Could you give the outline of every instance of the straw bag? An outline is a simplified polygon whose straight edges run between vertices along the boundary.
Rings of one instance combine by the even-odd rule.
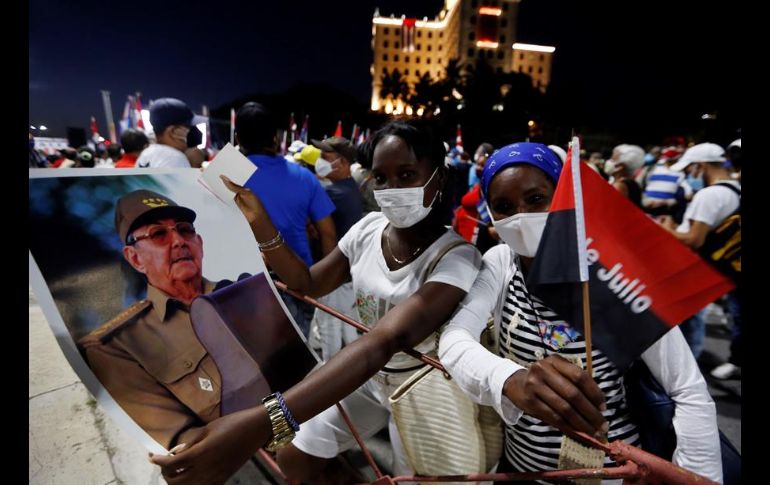
[[[422,475],[454,475],[487,472],[498,463],[503,447],[503,432],[502,421],[493,408],[476,404],[461,390],[448,374],[429,365],[418,371],[394,391],[389,399],[394,419],[402,441],[409,464],[416,473]],[[427,271],[426,280],[442,256],[462,242],[451,244],[439,254]],[[436,343],[439,335],[437,331]]]
[[[426,366],[401,385],[390,398],[392,412],[410,465],[419,475],[457,475],[488,472],[499,461],[503,446],[503,431],[501,419],[492,408],[473,403],[448,375],[433,367]]]

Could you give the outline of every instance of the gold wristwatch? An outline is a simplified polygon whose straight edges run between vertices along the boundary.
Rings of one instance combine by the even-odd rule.
[[[268,414],[271,423],[273,435],[272,439],[265,447],[267,451],[274,452],[287,445],[292,441],[295,436],[295,432],[289,424],[276,396],[273,393],[262,400]]]

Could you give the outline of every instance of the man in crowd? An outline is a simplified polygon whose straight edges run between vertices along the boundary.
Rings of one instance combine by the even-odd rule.
[[[244,185],[259,197],[272,221],[290,247],[310,267],[313,263],[306,227],[307,220],[311,220],[319,235],[322,257],[330,253],[338,243],[332,215],[336,208],[313,173],[299,165],[289,162],[278,153],[277,123],[270,110],[257,103],[249,101],[238,110],[235,122],[236,140],[242,152],[258,169]],[[298,325],[307,337],[314,310],[313,306],[282,292],[282,297]]]
[[[149,145],[149,141],[146,135],[143,131],[134,128],[130,128],[121,133],[121,143],[124,153],[122,157],[115,163],[115,168],[134,168],[139,157],[143,150]]]
[[[174,98],[161,98],[150,104],[150,119],[156,138],[156,144],[150,146],[142,152],[136,163],[136,167],[163,168],[190,168],[191,166],[185,154],[185,150],[189,147],[188,140],[191,130],[198,130],[195,126],[199,121],[190,108],[182,101]]]

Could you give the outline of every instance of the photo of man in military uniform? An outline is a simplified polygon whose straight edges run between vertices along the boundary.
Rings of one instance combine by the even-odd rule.
[[[131,418],[163,446],[168,449],[184,438],[184,432],[220,417],[221,376],[213,360],[197,337],[190,322],[189,306],[194,298],[214,290],[216,284],[202,277],[203,241],[193,225],[197,213],[152,190],[136,190],[122,197],[116,205],[115,226],[124,244],[123,255],[126,261],[147,279],[147,298],[135,303],[79,341],[91,369],[103,385]]]

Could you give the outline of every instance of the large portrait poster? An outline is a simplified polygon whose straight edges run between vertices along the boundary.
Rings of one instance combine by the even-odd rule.
[[[184,436],[184,432],[224,415],[258,404],[269,392],[284,391],[304,377],[319,361],[292,320],[267,271],[247,221],[234,206],[224,204],[199,184],[199,170],[153,170],[62,169],[56,170],[29,170],[29,282],[67,360],[102,407],[122,427],[154,453],[164,453]]]

